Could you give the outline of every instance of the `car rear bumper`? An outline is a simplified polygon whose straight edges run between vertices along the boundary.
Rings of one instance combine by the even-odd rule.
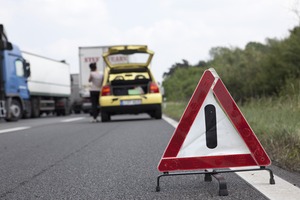
[[[141,105],[136,105],[118,106],[102,106],[101,108],[101,112],[105,112],[111,114],[109,115],[124,114],[133,114],[146,113],[150,113],[158,109],[161,109],[161,104],[145,104]]]

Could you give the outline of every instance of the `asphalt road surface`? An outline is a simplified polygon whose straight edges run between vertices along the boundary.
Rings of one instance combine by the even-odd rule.
[[[249,183],[234,173],[223,174],[226,180],[229,195],[220,197],[218,193],[218,183],[215,179],[211,182],[204,182],[204,175],[164,177],[160,181],[161,191],[156,193],[156,177],[161,174],[157,169],[158,163],[174,131],[174,127],[164,120],[155,120],[145,115],[135,115],[113,116],[111,122],[105,123],[91,123],[88,115],[72,115],[65,117],[45,117],[37,119],[20,120],[19,122],[9,123],[0,120],[0,199],[226,199],[269,199],[264,194],[257,190]],[[290,173],[273,166],[274,173],[289,181],[298,188],[300,184],[300,178],[299,174]],[[277,189],[275,184],[272,188]],[[269,182],[268,178],[265,183]]]

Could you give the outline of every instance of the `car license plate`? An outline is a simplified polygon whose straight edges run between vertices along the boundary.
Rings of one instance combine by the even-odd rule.
[[[140,105],[142,102],[140,99],[138,100],[121,100],[120,104],[123,106],[134,105]]]

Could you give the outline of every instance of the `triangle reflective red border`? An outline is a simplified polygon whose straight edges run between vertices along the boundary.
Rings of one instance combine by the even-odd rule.
[[[270,160],[264,149],[238,107],[214,69],[211,68],[205,71],[200,80],[186,108],[162,157],[158,166],[158,170],[164,172],[179,170],[196,170],[205,169],[226,168],[233,167],[256,166],[267,166],[271,164]],[[201,107],[204,106],[203,103],[207,95],[211,90],[232,124],[235,128],[248,148],[250,153],[243,154],[223,155],[213,155],[190,157],[178,157],[178,154]]]

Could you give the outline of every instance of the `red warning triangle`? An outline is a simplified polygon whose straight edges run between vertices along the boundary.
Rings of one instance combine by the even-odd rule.
[[[241,112],[238,107],[214,69],[211,68],[205,71],[198,84],[194,92],[166,149],[158,166],[158,170],[164,172],[179,170],[189,170],[210,169],[236,167],[251,166],[268,166],[271,162],[267,154]]]

